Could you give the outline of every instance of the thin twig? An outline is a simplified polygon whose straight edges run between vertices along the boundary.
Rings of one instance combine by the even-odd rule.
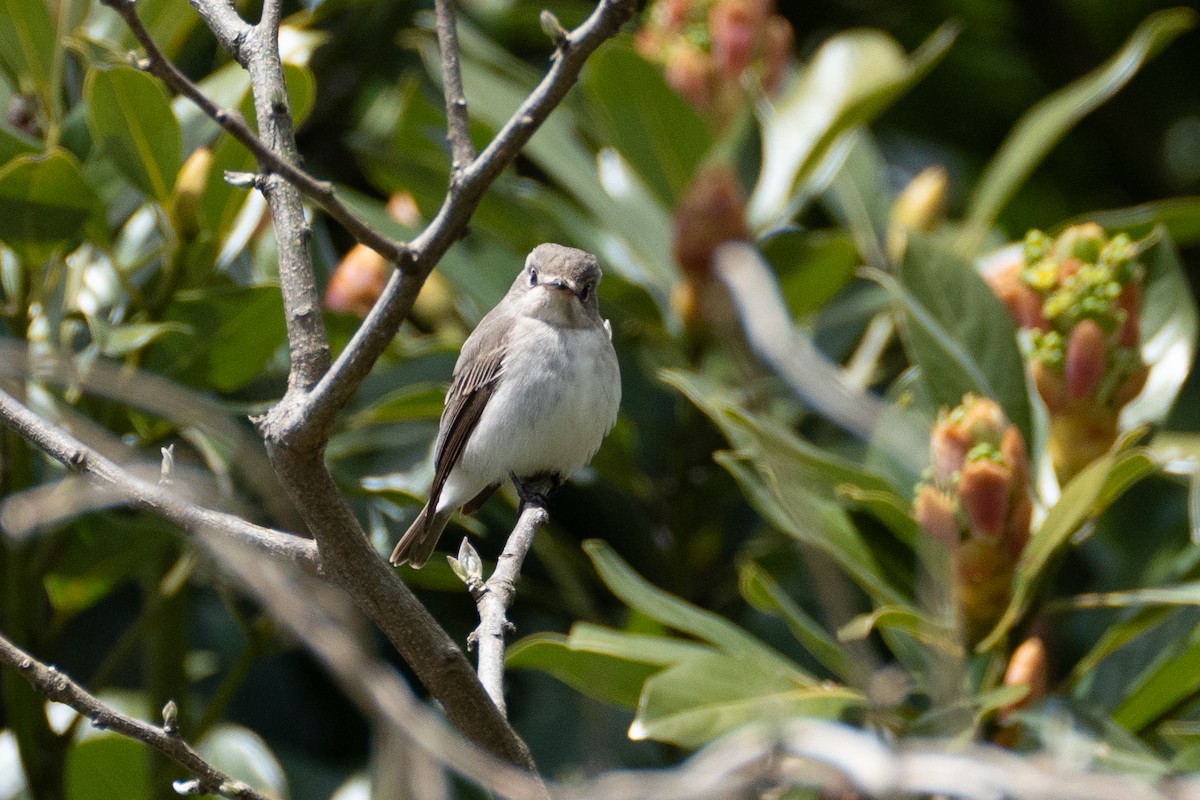
[[[538,499],[522,500],[521,513],[492,575],[475,594],[480,623],[472,637],[477,647],[477,673],[485,689],[502,714],[507,712],[504,697],[504,658],[506,637],[513,627],[506,616],[514,601],[521,569],[537,532],[548,523],[549,517],[544,505]]]
[[[0,424],[12,429],[32,444],[72,470],[81,474],[133,505],[153,511],[192,532],[202,527],[212,528],[284,560],[295,561],[313,573],[320,572],[320,559],[313,541],[290,534],[257,526],[237,516],[206,509],[180,499],[178,493],[138,477],[41,418],[7,393],[0,389]]]
[[[123,714],[102,702],[62,672],[39,661],[0,635],[0,662],[16,669],[40,693],[48,699],[68,706],[90,720],[97,729],[109,729],[154,748],[183,767],[196,779],[195,794],[216,794],[238,800],[269,800],[266,796],[214,767],[180,737],[173,720],[166,714],[163,727],[151,725]]]
[[[469,134],[468,106],[462,82],[454,0],[435,0],[436,16],[436,29],[440,52],[443,89],[447,115],[447,136],[452,149],[451,176],[452,183],[457,180],[459,172],[475,159],[475,150]]]
[[[134,3],[127,0],[100,0],[103,4],[113,8],[123,19],[146,53],[146,68],[176,92],[188,98],[254,155],[261,168],[284,178],[321,207],[357,240],[393,263],[407,264],[407,249],[404,243],[392,239],[375,230],[341,202],[330,182],[318,180],[281,157],[254,134],[238,112],[220,107],[209,98],[162,53],[137,14]],[[238,33],[219,36],[224,44],[228,40],[238,43],[234,56],[241,62],[245,59],[245,42],[251,28],[236,28]],[[219,5],[194,3],[200,9]],[[206,21],[212,19],[206,14]]]

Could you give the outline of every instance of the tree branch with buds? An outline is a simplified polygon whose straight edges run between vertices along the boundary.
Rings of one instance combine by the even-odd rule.
[[[0,662],[14,668],[41,694],[48,699],[68,706],[87,719],[98,729],[111,730],[154,748],[178,764],[194,776],[192,780],[178,782],[175,787],[180,794],[214,794],[237,800],[269,800],[266,796],[213,766],[182,738],[176,724],[174,706],[170,703],[163,709],[163,726],[155,726],[120,713],[91,694],[65,674],[35,658],[0,635]]]

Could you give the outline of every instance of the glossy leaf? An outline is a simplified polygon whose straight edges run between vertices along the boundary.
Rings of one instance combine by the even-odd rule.
[[[864,698],[858,693],[840,686],[801,684],[790,674],[764,670],[761,662],[728,653],[714,653],[686,661],[662,671],[647,680],[629,736],[634,739],[653,739],[691,747],[699,746],[728,731],[752,721],[783,721],[798,716],[837,718],[847,709],[862,705]]]
[[[958,242],[959,252],[973,254],[1000,212],[1022,184],[1057,143],[1076,123],[1123,88],[1144,64],[1178,36],[1189,30],[1196,24],[1197,14],[1192,9],[1176,8],[1156,12],[1143,21],[1120,50],[1098,69],[1044,99],[1025,114],[1014,127],[974,188],[966,211],[966,224]]]
[[[15,251],[28,266],[39,266],[53,251],[68,249],[78,242],[90,220],[100,218],[102,213],[97,196],[86,179],[76,159],[65,150],[55,149],[44,155],[29,155],[19,156],[0,168],[0,239]]]
[[[102,734],[76,743],[68,749],[64,779],[67,797],[71,800],[107,800],[118,797],[134,800],[148,800],[155,796],[150,787],[146,746],[132,739],[115,734]]]
[[[737,653],[743,658],[769,665],[772,670],[787,672],[793,680],[809,684],[816,682],[790,661],[740,627],[720,616],[700,608],[653,585],[637,573],[604,542],[599,540],[590,540],[584,543],[584,548],[605,585],[625,604],[668,627],[694,636],[727,653]]]
[[[1200,689],[1200,639],[1194,638],[1179,650],[1160,660],[1151,673],[1134,688],[1121,702],[1113,712],[1112,717],[1115,722],[1134,732],[1139,731],[1154,721],[1163,714],[1194,696]]]
[[[1165,229],[1159,226],[1142,244],[1139,259],[1146,267],[1140,323],[1142,359],[1151,369],[1142,392],[1122,410],[1120,421],[1122,430],[1129,430],[1141,424],[1161,424],[1166,418],[1181,390],[1196,355],[1197,340],[1200,333],[1200,316],[1178,250]]]
[[[1030,450],[1038,453],[1038,445],[1033,436],[1032,408],[1026,383],[1024,363],[1009,314],[971,264],[955,255],[947,241],[910,233],[899,281],[902,292],[886,278],[879,280],[889,290],[901,316],[905,345],[912,362],[921,367],[923,376],[940,406],[957,407],[965,393],[972,392],[992,398],[1000,404],[1010,422],[1017,426]]]
[[[218,288],[181,292],[166,312],[167,322],[183,325],[190,334],[171,334],[158,341],[151,352],[152,358],[160,360],[164,371],[191,385],[210,385],[220,391],[232,391],[257,378],[284,341],[285,335],[282,302],[278,288],[272,286]]]
[[[118,168],[122,175],[147,196],[165,204],[171,194],[182,158],[182,133],[162,84],[148,73],[128,67],[110,67],[91,71],[86,82],[84,94],[88,105],[88,126],[93,139]]]
[[[286,777],[282,765],[263,738],[248,728],[230,723],[221,723],[214,727],[197,745],[197,749],[206,760],[235,779],[242,781],[272,796],[283,798],[289,795]]]
[[[1055,234],[1070,226],[1088,222],[1095,222],[1110,232],[1123,231],[1135,239],[1140,239],[1149,235],[1160,225],[1165,228],[1174,242],[1181,246],[1193,246],[1200,243],[1200,197],[1184,196],[1149,202],[1124,208],[1095,211],[1075,216],[1056,227]]]
[[[590,61],[582,84],[589,100],[589,111],[596,117],[598,137],[612,145],[653,190],[662,203],[672,207],[691,181],[698,166],[712,144],[712,137],[705,121],[675,92],[667,86],[662,76],[662,70],[646,61],[622,41],[600,50]]]
[[[48,5],[44,0],[0,0],[0,62],[15,79],[18,86],[26,90],[35,90],[43,98],[49,97],[49,88],[53,80],[53,59],[56,46],[55,27]]]
[[[861,29],[837,34],[824,43],[774,104],[769,105],[761,121],[763,159],[759,180],[747,206],[751,226],[758,230],[770,228],[784,217],[806,179],[815,171],[841,133],[870,121],[910,88],[943,56],[957,34],[953,27],[942,26],[909,58],[892,38],[879,30]]]
[[[1008,606],[994,628],[977,647],[978,652],[985,652],[996,646],[1025,613],[1055,560],[1065,549],[1081,526],[1097,515],[1134,484],[1155,471],[1156,465],[1140,449],[1110,454],[1095,461],[1068,483],[1058,501],[1049,511],[1042,524],[1033,535],[1021,556],[1015,572],[1012,595]]]
[[[630,708],[636,707],[645,680],[659,670],[659,666],[569,647],[568,638],[560,634],[542,633],[523,638],[513,645],[506,656],[505,665],[511,669],[536,669],[554,677],[583,694],[602,701]]]
[[[838,638],[844,641],[853,641],[866,639],[874,630],[897,630],[905,633],[919,641],[936,648],[943,653],[956,656],[962,655],[962,646],[958,643],[956,631],[935,625],[929,617],[906,607],[881,606],[868,613],[856,616],[838,630]]]
[[[568,646],[574,650],[590,652],[656,666],[667,666],[702,655],[713,652],[712,648],[692,641],[665,636],[620,631],[592,624],[580,622],[572,626],[568,639]]]

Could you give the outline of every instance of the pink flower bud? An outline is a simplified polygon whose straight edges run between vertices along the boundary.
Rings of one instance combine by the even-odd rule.
[[[990,460],[982,460],[967,464],[962,469],[958,486],[959,501],[966,515],[971,532],[975,537],[999,538],[1006,526],[1012,482],[1012,473],[1008,468]]]
[[[950,496],[929,484],[921,485],[914,502],[914,517],[926,532],[952,550],[959,544],[961,537],[954,499]]]
[[[1077,402],[1092,395],[1103,376],[1107,360],[1107,348],[1103,331],[1095,320],[1085,319],[1078,323],[1071,332],[1067,341],[1064,372],[1068,399],[1073,402]]]
[[[1043,401],[1052,415],[1065,409],[1068,403],[1065,382],[1061,373],[1052,367],[1041,361],[1033,361],[1030,366],[1035,385]]]
[[[673,218],[673,250],[677,261],[684,271],[691,274],[709,274],[714,250],[724,242],[749,239],[750,233],[744,216],[745,198],[736,174],[728,166],[712,166],[701,171],[686,191]]]
[[[386,263],[384,258],[366,246],[358,244],[348,252],[339,264],[329,282],[324,298],[325,306],[333,311],[365,316],[369,311],[383,290],[386,280]]]
[[[711,49],[716,68],[724,80],[736,82],[755,57],[757,46],[767,17],[771,10],[771,0],[717,0],[710,10],[709,25],[712,44]]]
[[[1141,286],[1137,281],[1132,281],[1123,286],[1120,294],[1117,299],[1117,305],[1124,313],[1124,319],[1117,336],[1116,344],[1120,347],[1133,349],[1138,347],[1140,340],[1140,328]]]
[[[794,42],[794,33],[791,23],[785,18],[779,15],[773,15],[768,19],[764,35],[764,49],[765,72],[763,80],[763,87],[767,94],[773,94],[779,87],[786,69],[793,56]]]
[[[667,84],[694,107],[702,111],[711,109],[714,103],[715,93],[715,73],[712,58],[701,50],[685,42],[678,42],[670,50],[666,59],[664,74]]]
[[[973,444],[966,430],[959,425],[942,420],[933,428],[931,441],[932,463],[931,465],[935,479],[940,483],[948,483],[953,475],[960,470],[965,462],[966,456]]]

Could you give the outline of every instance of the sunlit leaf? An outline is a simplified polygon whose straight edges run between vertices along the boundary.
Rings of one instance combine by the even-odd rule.
[[[165,204],[171,193],[182,159],[182,133],[162,84],[148,73],[128,67],[117,66],[92,70],[87,79],[84,92],[88,108],[88,126],[93,139],[130,182],[148,196]]]
[[[967,392],[988,396],[1000,404],[1010,422],[1017,426],[1030,450],[1038,451],[1033,435],[1032,411],[1023,360],[1010,315],[972,265],[954,254],[948,242],[912,233],[909,237],[898,286],[884,275],[876,278],[889,291],[901,315],[904,342],[911,361],[922,368],[922,374],[940,405],[956,407]]]
[[[625,604],[668,627],[694,636],[725,652],[738,654],[745,659],[769,665],[772,670],[785,672],[791,676],[790,680],[811,684],[815,681],[792,662],[737,625],[718,615],[700,608],[651,584],[638,574],[605,543],[599,540],[590,540],[584,543],[585,551],[591,559],[602,581]]]
[[[221,723],[214,727],[197,745],[197,749],[205,759],[234,778],[276,797],[285,798],[289,795],[286,776],[280,761],[263,738],[255,732],[242,726],[230,723]]]
[[[901,631],[924,643],[935,647],[944,653],[952,655],[962,655],[962,646],[957,642],[956,632],[939,625],[928,616],[906,607],[881,606],[868,613],[856,616],[838,630],[838,637],[843,641],[863,640],[876,630],[892,629]]]
[[[767,106],[761,120],[763,161],[759,179],[748,205],[748,214],[753,228],[760,230],[771,227],[789,210],[797,189],[818,166],[838,137],[849,128],[867,123],[896,100],[931,69],[944,54],[957,34],[952,26],[942,26],[909,58],[892,38],[879,30],[861,29],[838,33],[825,42],[774,104]]]
[[[783,721],[798,716],[838,718],[846,709],[862,705],[863,699],[859,693],[841,686],[803,684],[787,673],[765,671],[760,662],[727,653],[713,653],[686,661],[662,671],[647,680],[629,736],[634,739],[654,739],[691,747],[699,746],[732,729],[752,721]]]
[[[959,251],[968,255],[973,253],[1002,209],[1037,166],[1070,128],[1125,86],[1141,67],[1177,37],[1195,26],[1197,15],[1192,9],[1176,8],[1156,12],[1145,19],[1116,54],[1094,71],[1042,100],[1019,120],[975,186],[968,204],[966,223],[958,244]]]
[[[1088,222],[1095,222],[1110,232],[1123,231],[1135,239],[1140,239],[1149,235],[1160,225],[1166,228],[1172,240],[1180,246],[1192,246],[1200,243],[1200,197],[1186,196],[1154,201],[1124,208],[1095,211],[1077,215],[1062,223],[1053,230],[1054,235],[1071,226]]]
[[[700,162],[713,143],[708,126],[686,101],[665,84],[661,69],[647,62],[622,41],[598,51],[589,61],[582,85],[590,101],[589,110],[597,119],[599,136],[614,147],[654,191],[660,201],[671,207],[691,181]]]
[[[1177,249],[1165,229],[1158,227],[1143,244],[1139,259],[1146,267],[1140,322],[1142,359],[1151,369],[1142,392],[1122,410],[1120,420],[1121,430],[1129,430],[1141,424],[1162,424],[1174,403],[1194,362],[1200,323],[1200,316]]]
[[[621,631],[587,623],[579,622],[572,626],[568,639],[568,646],[574,650],[590,652],[656,666],[668,666],[712,651],[711,647],[682,639],[658,635]]]
[[[645,680],[661,668],[655,665],[570,647],[567,638],[561,634],[541,633],[526,637],[514,644],[506,654],[505,665],[511,669],[537,669],[554,677],[583,694],[596,699],[630,708],[636,707]]]

